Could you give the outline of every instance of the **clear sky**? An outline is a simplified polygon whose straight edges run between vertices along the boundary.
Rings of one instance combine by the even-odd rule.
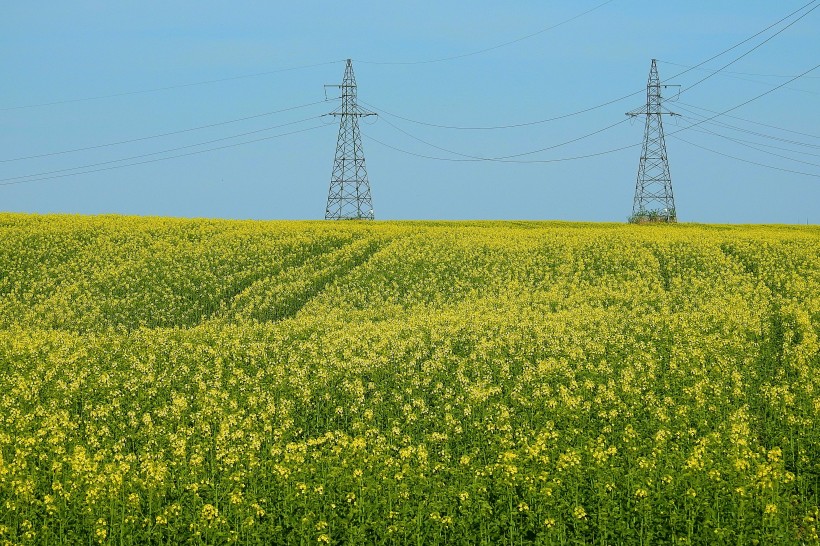
[[[325,99],[323,84],[341,83],[345,58],[353,58],[360,100],[383,113],[360,124],[376,219],[549,219],[623,222],[631,212],[643,130],[643,120],[627,121],[586,137],[627,118],[624,113],[643,105],[650,60],[656,57],[662,81],[682,86],[666,88],[666,108],[683,116],[664,119],[675,200],[680,221],[723,223],[820,223],[820,68],[788,84],[789,79],[820,64],[820,9],[819,0],[769,30],[695,70],[673,76],[751,37],[810,1],[639,0],[519,1],[384,1],[234,2],[170,1],[115,2],[79,0],[75,2],[6,2],[0,20],[0,211],[98,213],[265,219],[321,219],[324,214],[339,121],[322,115],[339,105]],[[32,182],[26,176],[52,172],[49,176],[108,167],[225,146],[277,135],[283,136],[164,161]],[[610,102],[631,93],[637,94],[585,113],[516,128],[485,130],[444,129],[417,122],[464,127],[513,125],[554,118]],[[465,159],[451,152],[477,157],[517,156],[533,163],[441,161],[417,156]],[[689,130],[683,128],[748,101],[786,82],[780,89]],[[605,152],[638,143],[636,147],[577,160],[544,162]],[[744,54],[740,60],[702,82],[698,81]],[[587,14],[545,31],[590,9]]]

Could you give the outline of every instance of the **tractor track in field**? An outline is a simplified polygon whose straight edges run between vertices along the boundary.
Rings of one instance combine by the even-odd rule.
[[[343,278],[366,263],[383,248],[392,243],[394,239],[380,240],[358,239],[333,249],[297,262],[290,267],[283,267],[275,274],[255,279],[241,290],[237,291],[231,298],[225,300],[227,305],[202,321],[222,319],[234,320],[240,317],[253,318],[260,322],[278,322],[291,318],[297,314],[312,300],[326,289],[333,282]],[[254,291],[262,294],[263,309],[255,313],[247,308],[254,295]],[[353,256],[342,256],[357,244],[362,244],[362,248],[353,250]]]

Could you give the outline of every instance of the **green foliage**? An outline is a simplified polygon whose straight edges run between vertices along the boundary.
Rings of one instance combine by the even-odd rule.
[[[675,209],[664,209],[660,210],[638,211],[629,217],[628,222],[637,224],[654,223],[677,223],[677,218]]]

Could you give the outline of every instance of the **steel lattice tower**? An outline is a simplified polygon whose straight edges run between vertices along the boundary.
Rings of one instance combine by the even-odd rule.
[[[358,121],[360,117],[376,115],[359,107],[357,103],[357,88],[351,60],[347,59],[342,85],[337,85],[341,90],[341,106],[330,115],[341,117],[336,150],[325,215],[325,219],[374,219],[370,188],[366,170],[365,161]]]
[[[645,106],[626,114],[633,117],[645,115],[645,130],[633,204],[632,221],[651,221],[676,222],[677,218],[676,213],[662,121],[662,115],[678,115],[671,112],[663,112],[662,105],[661,85],[655,60],[653,58],[647,84],[647,100]]]

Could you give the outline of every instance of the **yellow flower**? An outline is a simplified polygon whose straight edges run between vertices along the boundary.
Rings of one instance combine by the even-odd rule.
[[[101,518],[97,520],[95,527],[94,535],[98,543],[103,543],[108,535],[107,526],[107,521]]]
[[[218,517],[218,509],[209,503],[204,505],[201,511],[201,518],[206,521],[210,522],[211,521]]]
[[[770,503],[765,506],[764,513],[768,515],[774,514],[778,512],[778,509],[776,505]]]
[[[577,519],[582,520],[586,518],[587,514],[585,510],[581,505],[577,506],[573,509],[573,516]]]

